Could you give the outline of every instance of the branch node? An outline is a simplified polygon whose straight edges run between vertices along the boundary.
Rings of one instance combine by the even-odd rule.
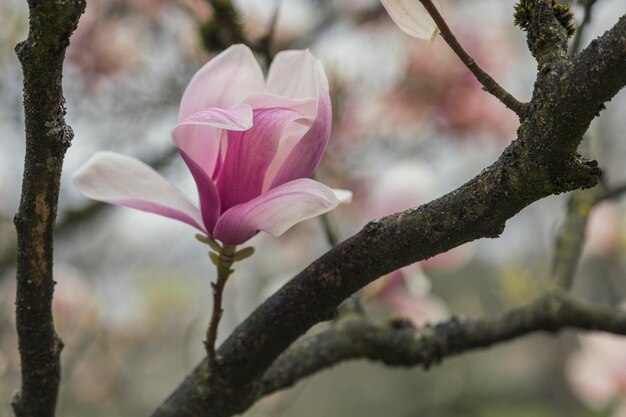
[[[574,17],[569,6],[560,4],[557,0],[520,0],[515,6],[514,18],[516,24],[527,33],[527,43],[531,52],[538,62],[541,71],[546,71],[550,64],[556,61],[566,60],[568,56],[567,52],[568,40],[575,32],[575,28],[572,22]]]

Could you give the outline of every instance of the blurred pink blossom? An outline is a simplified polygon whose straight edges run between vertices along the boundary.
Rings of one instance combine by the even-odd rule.
[[[580,350],[569,359],[567,367],[567,375],[574,390],[589,407],[598,410],[607,409],[615,400],[620,401],[612,417],[626,417],[626,337],[605,333],[592,333],[580,337]]]
[[[459,247],[425,261],[402,268],[391,273],[374,284],[366,291],[366,295],[384,303],[396,313],[409,319],[417,326],[440,321],[448,317],[448,310],[444,302],[430,293],[430,281],[423,271],[424,266],[432,270],[458,268],[467,262],[469,255],[467,247]],[[378,176],[370,191],[370,212],[376,216],[382,216],[420,205],[436,197],[436,185],[435,177],[427,167],[415,161],[394,165]]]
[[[488,133],[502,140],[509,141],[514,134],[517,123],[517,118],[496,99],[485,92],[480,84],[451,51],[441,45],[436,44],[431,49],[419,44],[412,46],[405,81],[387,97],[387,106],[392,106],[397,114],[396,123],[416,123],[433,120],[437,128],[450,131],[455,134],[464,133]],[[464,45],[476,60],[485,68],[494,74],[504,73],[509,69],[505,63],[494,58],[504,54],[503,61],[509,53],[505,52],[512,47],[507,43],[502,31],[492,30],[463,33]]]
[[[96,81],[137,67],[142,57],[145,54],[149,25],[162,24],[160,17],[166,3],[179,3],[166,0],[127,0],[123,1],[107,0],[90,0],[89,5],[76,30],[73,34],[68,51],[68,60],[90,81]]]
[[[370,191],[370,215],[381,217],[421,205],[438,197],[438,186],[436,178],[428,166],[416,160],[414,161],[397,163],[378,175]],[[467,246],[462,246],[420,262],[424,269],[443,269],[447,270],[459,268],[467,263],[470,254]]]
[[[307,51],[285,51],[277,55],[270,68],[267,81],[251,50],[244,45],[235,45],[218,55],[195,74],[182,97],[177,125],[172,132],[172,138],[196,183],[199,197],[199,207],[147,165],[131,157],[110,152],[98,152],[73,176],[77,188],[89,198],[157,214],[184,222],[227,244],[241,244],[262,230],[276,237],[298,222],[325,213],[351,197],[351,192],[332,189],[308,178],[318,165],[329,140],[332,114],[327,80],[320,62]]]
[[[592,209],[586,229],[587,235],[586,246],[589,251],[596,254],[609,254],[614,252],[619,249],[622,242],[623,230],[623,223],[619,207],[615,203],[609,202],[603,202]]]
[[[418,328],[430,323],[436,323],[444,320],[450,315],[446,303],[438,297],[430,293],[430,281],[423,273],[419,264],[414,264],[392,272],[385,277],[366,288],[365,295],[378,301],[390,308],[395,314],[408,319]]]

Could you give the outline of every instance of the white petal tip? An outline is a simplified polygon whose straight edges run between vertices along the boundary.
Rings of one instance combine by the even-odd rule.
[[[439,32],[435,23],[422,4],[417,0],[380,0],[392,19],[400,29],[409,35],[415,38],[433,41]]]

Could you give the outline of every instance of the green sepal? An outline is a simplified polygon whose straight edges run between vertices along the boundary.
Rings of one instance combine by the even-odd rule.
[[[209,252],[208,254],[211,261],[214,265],[219,267],[221,263],[221,262],[219,254],[218,254],[214,252]]]
[[[234,253],[232,257],[233,261],[238,262],[236,261],[241,261],[251,256],[255,253],[255,248],[250,246],[251,247],[246,247]]]
[[[215,251],[218,253],[222,253],[222,246],[216,241],[212,238],[211,237],[200,234],[196,234],[195,236],[197,240],[208,245],[209,246]]]

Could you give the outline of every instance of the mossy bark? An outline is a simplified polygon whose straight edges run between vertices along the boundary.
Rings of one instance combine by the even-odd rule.
[[[16,317],[21,363],[22,385],[12,404],[17,417],[54,417],[60,376],[60,354],[62,343],[55,333],[51,308],[54,285],[52,270],[53,256],[53,234],[64,154],[73,136],[72,130],[64,121],[65,110],[62,89],[62,70],[65,51],[69,43],[69,38],[85,8],[85,0],[29,0],[30,21],[28,38],[16,46],[16,52],[22,65],[24,77],[24,99],[26,142],[26,153],[20,205],[14,220],[17,233],[17,280]]]

